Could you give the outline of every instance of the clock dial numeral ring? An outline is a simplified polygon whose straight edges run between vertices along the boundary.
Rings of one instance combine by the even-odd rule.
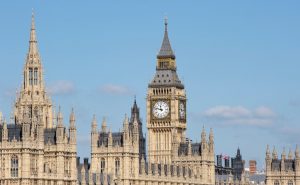
[[[152,108],[152,112],[154,116],[155,117],[160,119],[164,118],[168,116],[170,109],[169,111],[169,106],[166,102],[162,101],[157,101]]]

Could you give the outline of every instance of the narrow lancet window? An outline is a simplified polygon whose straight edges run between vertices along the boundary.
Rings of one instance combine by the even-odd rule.
[[[34,85],[37,85],[38,83],[38,70],[36,67],[34,70]]]
[[[101,163],[100,166],[101,164],[100,168],[101,166],[101,171],[99,172],[104,173],[105,169],[105,159],[103,158],[101,159]]]
[[[29,85],[33,85],[33,72],[32,68],[29,68]]]
[[[118,175],[119,175],[120,171],[120,160],[121,159],[117,158],[115,160],[115,174]]]
[[[14,155],[13,155],[11,159],[11,177],[18,177],[18,157]]]

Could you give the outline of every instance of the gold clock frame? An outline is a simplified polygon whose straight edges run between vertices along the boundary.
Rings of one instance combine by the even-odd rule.
[[[171,119],[171,103],[170,99],[153,99],[152,101],[151,99],[150,106],[150,116],[151,120],[156,121],[166,121]],[[167,116],[163,118],[158,118],[153,115],[153,107],[157,102],[161,101],[162,101],[168,104],[169,108],[169,112]]]

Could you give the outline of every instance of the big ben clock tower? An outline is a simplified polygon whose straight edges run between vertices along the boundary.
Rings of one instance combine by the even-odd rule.
[[[152,163],[171,163],[172,157],[173,143],[178,143],[185,140],[186,120],[186,96],[184,87],[179,78],[176,71],[176,66],[175,55],[172,50],[168,36],[167,20],[165,20],[165,32],[161,48],[157,56],[156,71],[154,78],[148,85],[147,104],[147,114],[148,142],[149,161]]]

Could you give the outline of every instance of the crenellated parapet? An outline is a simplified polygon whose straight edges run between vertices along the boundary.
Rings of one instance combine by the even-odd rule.
[[[294,153],[290,147],[288,154],[286,152],[284,147],[281,154],[281,156],[279,159],[275,145],[272,152],[272,155],[270,151],[269,146],[267,146],[266,153],[265,162],[266,160],[266,185],[273,185],[278,183],[283,184],[287,184],[289,185],[294,184],[299,185],[300,183],[300,158],[298,145],[297,144]]]

